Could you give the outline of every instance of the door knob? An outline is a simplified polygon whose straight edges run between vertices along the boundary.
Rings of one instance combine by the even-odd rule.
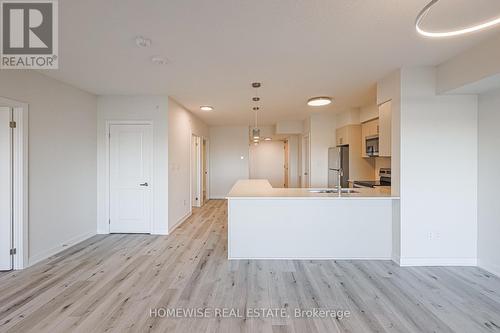
[[[148,184],[146,181],[145,183],[142,183],[138,185],[141,186],[146,186],[147,188]]]

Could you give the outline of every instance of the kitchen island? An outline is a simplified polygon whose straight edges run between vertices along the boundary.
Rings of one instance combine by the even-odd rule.
[[[326,189],[286,188],[273,188],[267,180],[239,180],[233,187],[228,195],[228,259],[392,259],[392,250],[393,216],[399,213],[399,198],[391,196],[390,191],[383,189],[356,188],[348,190],[356,192],[344,193],[322,193]]]

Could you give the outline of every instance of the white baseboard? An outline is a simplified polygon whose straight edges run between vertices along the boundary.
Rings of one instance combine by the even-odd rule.
[[[151,231],[151,235],[168,235],[169,233],[167,228],[161,228],[159,229],[155,229]]]
[[[29,257],[27,267],[31,266],[52,256],[77,244],[87,239],[96,235],[96,231],[91,231],[93,232],[88,232],[71,238],[61,243],[57,246],[47,250],[43,251],[40,253],[33,255]]]
[[[486,262],[482,260],[479,260],[478,263],[478,267],[479,267],[499,277],[500,277],[500,265],[494,264],[490,262]]]
[[[400,257],[399,260],[399,265],[404,267],[405,266],[477,266],[477,258],[410,258]]]
[[[171,228],[170,229],[168,233],[169,234],[171,233],[177,228],[190,217],[191,217],[192,213],[192,211],[189,211],[188,213],[179,219],[175,225]]]
[[[400,256],[399,256],[395,254],[393,254],[392,259],[393,262],[400,266],[401,266],[401,260]]]
[[[345,261],[368,260],[379,260],[388,261],[392,259],[388,257],[234,257],[228,256],[228,260],[332,260]]]
[[[208,199],[213,200],[225,200],[226,198],[226,196],[212,196]]]

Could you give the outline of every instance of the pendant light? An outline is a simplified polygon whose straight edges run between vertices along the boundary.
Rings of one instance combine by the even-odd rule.
[[[427,31],[422,28],[421,24],[426,15],[430,12],[431,8],[440,0],[432,0],[423,8],[417,16],[415,23],[415,27],[417,32],[423,36],[437,38],[458,36],[482,30],[491,27],[495,26],[500,24],[500,16],[485,22],[460,29],[455,30],[443,31]]]
[[[256,106],[255,105],[252,109],[254,113],[254,126],[252,130],[252,138],[255,145],[259,144],[260,138],[260,130],[258,127],[258,112],[260,109],[260,107]],[[250,85],[252,85],[252,87],[256,89],[260,88],[262,83],[258,82],[254,82]],[[255,94],[255,95],[252,99],[253,102],[258,102],[260,101],[260,97],[258,96],[257,89]]]
[[[255,107],[253,108],[254,114],[254,127],[252,131],[252,137],[255,143],[255,140],[260,140],[260,130],[258,127],[258,115],[259,107]]]

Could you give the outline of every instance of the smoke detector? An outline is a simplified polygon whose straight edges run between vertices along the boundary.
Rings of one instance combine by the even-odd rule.
[[[140,48],[148,48],[150,47],[152,42],[151,39],[146,38],[141,36],[137,36],[135,40],[136,46]]]

